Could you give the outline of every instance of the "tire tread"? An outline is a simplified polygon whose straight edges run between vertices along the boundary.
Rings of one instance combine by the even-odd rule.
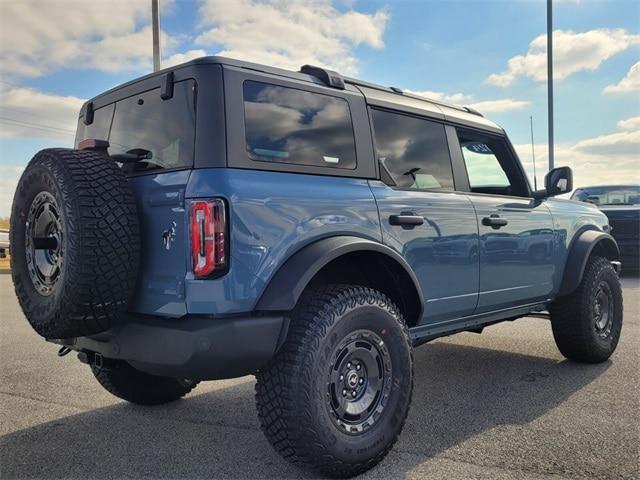
[[[368,470],[381,461],[393,447],[406,420],[406,411],[400,421],[400,426],[382,451],[365,462],[351,463],[335,457],[327,450],[319,439],[310,405],[308,389],[295,388],[290,379],[297,378],[298,382],[309,384],[315,374],[309,355],[304,354],[310,351],[317,351],[320,347],[320,342],[337,317],[348,308],[360,303],[375,304],[389,309],[398,321],[411,352],[410,342],[407,326],[398,308],[383,294],[373,289],[359,286],[332,284],[305,292],[293,313],[287,339],[279,352],[269,365],[257,374],[256,401],[261,428],[269,442],[280,455],[293,463],[322,472],[334,477],[350,477]],[[413,380],[411,374],[411,386],[407,393],[410,402]],[[414,358],[411,353],[411,366]]]

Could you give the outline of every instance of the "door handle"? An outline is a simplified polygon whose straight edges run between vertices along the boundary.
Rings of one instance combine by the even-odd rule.
[[[508,221],[496,214],[492,214],[488,217],[484,217],[482,220],[482,224],[485,226],[489,226],[494,229],[498,229],[508,224]]]
[[[424,224],[424,219],[422,216],[407,214],[401,214],[399,215],[391,215],[389,218],[389,223],[394,226],[414,227],[420,225]]]

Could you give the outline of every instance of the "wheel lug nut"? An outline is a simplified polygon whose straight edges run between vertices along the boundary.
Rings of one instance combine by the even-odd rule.
[[[359,370],[357,371],[361,370],[361,366],[359,363],[356,367],[356,370]]]
[[[344,381],[344,375],[340,375],[339,379],[342,381],[343,379]]]
[[[352,397],[356,398],[355,397],[357,396],[357,392],[356,391],[352,391]]]
[[[359,381],[359,383],[361,386],[364,382],[364,378],[360,378]]]
[[[350,369],[352,365],[351,362],[348,362],[347,364],[347,368],[349,368]]]
[[[342,394],[344,396],[348,395],[347,394],[347,390],[345,389],[343,389]]]

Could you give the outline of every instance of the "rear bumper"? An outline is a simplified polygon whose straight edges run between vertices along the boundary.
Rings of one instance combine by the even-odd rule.
[[[55,342],[80,352],[98,353],[106,359],[125,360],[138,369],[151,374],[200,380],[208,380],[238,377],[256,372],[270,360],[284,341],[288,325],[288,318],[281,316],[257,316],[217,319],[199,316],[188,316],[169,321],[157,318],[134,319],[121,326],[95,336],[61,340]]]

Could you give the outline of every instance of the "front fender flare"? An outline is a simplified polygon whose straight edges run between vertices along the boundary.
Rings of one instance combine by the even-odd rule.
[[[386,255],[398,263],[406,272],[412,281],[420,300],[420,304],[424,306],[424,300],[417,277],[407,262],[399,253],[387,246],[377,242],[353,236],[335,236],[319,240],[304,247],[286,260],[269,282],[257,304],[256,310],[263,311],[287,311],[294,308],[300,296],[313,277],[327,264],[341,256],[358,251],[369,251]]]
[[[614,238],[610,234],[596,230],[588,230],[581,233],[572,243],[568,254],[561,285],[558,296],[564,296],[569,294],[576,290],[582,279],[589,258],[591,254],[598,245],[610,260],[619,260],[620,257],[618,245]]]

